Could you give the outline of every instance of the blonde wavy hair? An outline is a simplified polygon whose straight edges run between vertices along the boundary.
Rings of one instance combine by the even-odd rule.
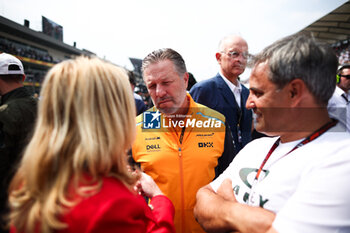
[[[127,168],[127,151],[130,147],[135,137],[135,105],[131,89],[126,72],[121,68],[96,58],[79,57],[74,60],[68,60],[54,66],[47,74],[40,94],[41,98],[39,102],[38,117],[33,137],[26,149],[18,170],[10,185],[10,203],[11,207],[10,224],[14,225],[18,231],[27,233],[36,232],[40,226],[40,232],[50,232],[67,227],[59,218],[67,208],[75,205],[76,201],[69,200],[67,191],[72,182],[78,194],[84,195],[98,192],[102,184],[102,176],[114,176],[130,187],[136,180]],[[84,179],[88,173],[90,179]]]

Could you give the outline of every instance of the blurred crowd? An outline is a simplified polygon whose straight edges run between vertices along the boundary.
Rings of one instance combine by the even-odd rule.
[[[345,40],[347,41],[340,42],[334,45],[333,48],[337,55],[339,62],[339,64],[343,64],[350,63],[350,42],[349,40]]]
[[[2,38],[0,36],[0,51],[1,51],[15,55],[29,58],[41,61],[52,63],[56,63],[59,61],[55,61],[51,55],[46,51],[27,45],[21,44],[19,42],[9,41],[8,39]]]

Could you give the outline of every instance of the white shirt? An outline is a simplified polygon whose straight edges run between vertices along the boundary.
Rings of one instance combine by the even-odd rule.
[[[232,92],[233,93],[237,103],[240,108],[241,108],[241,94],[242,88],[240,83],[237,79],[238,86],[235,85],[230,81],[219,71],[219,73]]]
[[[328,109],[329,116],[332,118],[338,119],[341,124],[345,127],[348,132],[350,132],[350,95],[337,86],[336,87],[336,88],[333,95],[330,100],[329,100],[327,109]],[[345,95],[345,96],[348,100],[348,102],[345,98],[341,95]]]
[[[350,184],[350,135],[345,130],[342,125],[338,124],[314,140],[286,155],[300,140],[287,143],[281,143],[272,154],[266,163],[260,175],[259,180],[254,189],[255,195],[254,206],[260,206],[277,214],[272,226],[279,232],[318,232],[350,232]],[[228,178],[232,179],[232,187],[238,202],[248,204],[252,190],[252,184],[258,169],[265,157],[277,138],[264,137],[250,142],[242,149],[224,172],[209,185],[216,191],[224,179]]]
[[[135,99],[143,100],[141,96],[136,93],[133,93]]]

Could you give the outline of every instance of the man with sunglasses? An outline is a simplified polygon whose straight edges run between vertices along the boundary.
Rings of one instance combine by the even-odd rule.
[[[341,66],[338,70],[337,77],[337,85],[333,95],[328,104],[328,111],[330,116],[337,119],[345,126],[347,131],[350,132],[350,63]]]
[[[219,72],[215,77],[198,83],[191,88],[190,93],[194,100],[197,102],[207,106],[223,114],[229,124],[235,145],[236,154],[251,140],[252,116],[252,111],[245,108],[246,101],[250,91],[239,81],[239,77],[244,71],[247,63],[248,55],[248,44],[243,38],[237,35],[231,35],[223,38],[219,44],[218,51],[215,55],[220,68]]]

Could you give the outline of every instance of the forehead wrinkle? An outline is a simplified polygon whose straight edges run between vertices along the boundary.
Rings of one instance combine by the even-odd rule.
[[[147,71],[145,74],[145,83],[149,84],[154,83],[162,82],[167,80],[171,79],[172,75],[171,74],[175,71],[167,71],[161,70],[163,71],[154,71],[150,73],[147,74]],[[177,74],[176,71],[175,73]]]

